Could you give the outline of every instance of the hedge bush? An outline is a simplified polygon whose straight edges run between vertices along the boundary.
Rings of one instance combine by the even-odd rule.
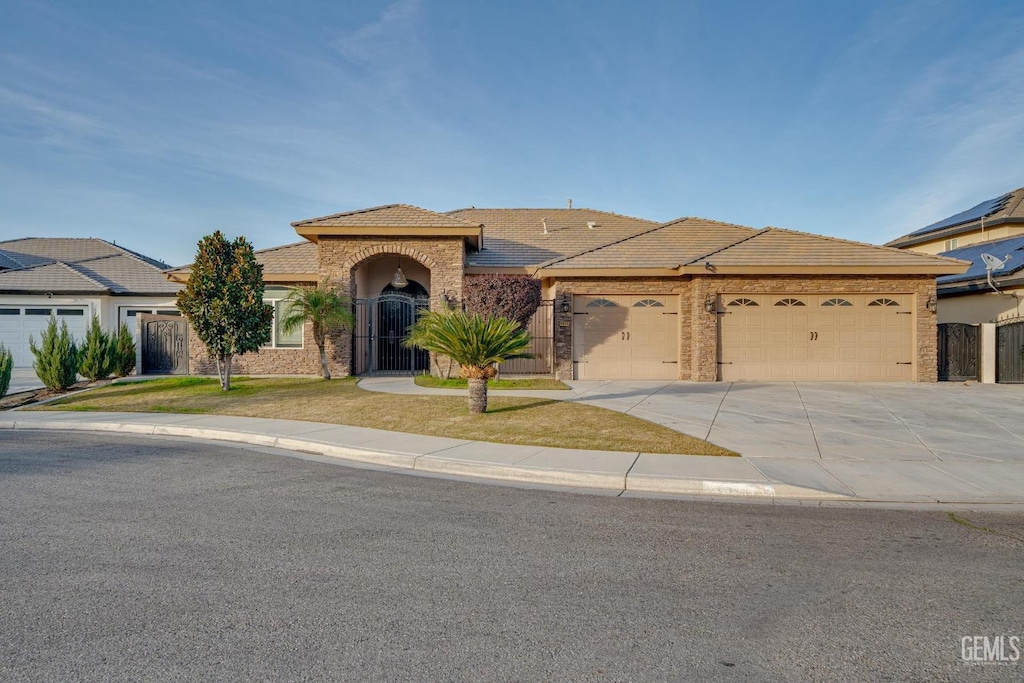
[[[38,377],[49,390],[56,391],[64,391],[73,385],[77,378],[78,364],[78,349],[68,329],[66,322],[62,322],[58,328],[56,317],[52,316],[42,336],[41,346],[37,347],[34,339],[30,336],[30,349],[35,357],[34,368]]]

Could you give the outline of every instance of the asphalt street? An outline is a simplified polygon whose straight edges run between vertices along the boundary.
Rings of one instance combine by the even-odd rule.
[[[121,436],[4,431],[0,439],[0,680],[850,680],[1022,680],[1024,662],[978,665],[961,663],[963,637],[1024,636],[1024,515],[930,512],[795,507],[620,498],[486,485],[357,469],[208,443]]]

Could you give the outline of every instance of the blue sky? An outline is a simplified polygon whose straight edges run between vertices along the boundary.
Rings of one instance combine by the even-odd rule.
[[[190,261],[199,237],[216,229],[247,236],[259,249],[297,240],[290,221],[397,201],[440,211],[469,206],[584,206],[663,220],[691,214],[758,227],[773,225],[874,242],[884,241],[1024,184],[1024,2],[738,2],[552,1],[496,2],[427,0],[306,2],[212,1],[57,2],[6,0],[0,4],[0,239],[59,235],[103,237],[174,264]]]

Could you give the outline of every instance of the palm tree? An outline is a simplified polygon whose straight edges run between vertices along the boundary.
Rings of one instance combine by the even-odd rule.
[[[484,317],[477,313],[446,309],[439,311],[423,311],[403,344],[450,357],[460,365],[460,374],[468,382],[469,408],[471,413],[485,413],[487,406],[487,380],[497,373],[495,365],[511,359],[533,357],[527,351],[532,341],[531,336],[517,323],[501,317]]]
[[[331,376],[328,366],[325,344],[327,335],[334,331],[351,329],[354,323],[351,300],[343,295],[326,279],[314,286],[301,286],[290,289],[285,301],[289,304],[285,316],[280,324],[286,332],[290,332],[304,325],[307,321],[312,323],[313,338],[319,350],[323,376],[324,380],[330,380]]]

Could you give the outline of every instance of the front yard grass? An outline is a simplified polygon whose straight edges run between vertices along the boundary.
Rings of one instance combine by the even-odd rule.
[[[551,378],[519,378],[515,379],[492,379],[488,381],[488,390],[570,390],[569,386],[558,380]],[[416,385],[429,388],[456,389],[467,389],[468,381],[463,378],[441,378],[430,375],[417,375],[414,380]]]
[[[353,377],[328,381],[309,378],[233,378],[231,392],[221,392],[216,378],[184,377],[112,385],[32,408],[36,410],[112,411],[119,412],[173,412],[287,419],[331,423],[461,439],[547,447],[725,456],[737,454],[702,440],[621,413],[582,404],[544,399],[491,397],[487,414],[470,415],[465,397],[400,395],[369,392],[358,388]]]

